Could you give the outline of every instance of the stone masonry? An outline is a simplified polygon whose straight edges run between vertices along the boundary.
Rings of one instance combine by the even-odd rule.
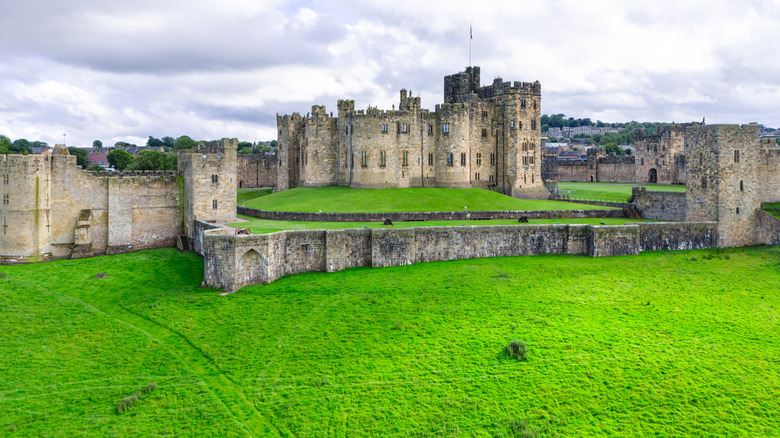
[[[279,167],[278,162],[277,154],[265,152],[255,154],[237,154],[237,188],[247,188],[272,187],[277,184],[277,171]]]
[[[314,105],[310,114],[277,116],[279,136],[277,191],[295,187],[345,186],[359,188],[445,187],[452,188],[482,187],[516,197],[547,198],[541,179],[540,146],[540,129],[541,87],[539,83],[505,82],[498,77],[490,86],[479,87],[480,67],[469,67],[464,71],[445,78],[445,103],[437,105],[434,112],[421,108],[421,99],[402,89],[398,109],[389,110],[369,109],[356,111],[353,100],[339,100],[337,118],[328,113],[324,106]]]

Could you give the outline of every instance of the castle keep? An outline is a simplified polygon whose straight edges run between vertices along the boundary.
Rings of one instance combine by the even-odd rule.
[[[76,164],[76,157],[69,155],[64,145],[57,145],[51,156],[29,155],[0,155],[0,194],[4,202],[0,205],[0,262],[21,262],[128,252],[142,249],[183,245],[193,239],[193,221],[222,222],[235,219],[236,203],[236,140],[223,139],[218,146],[179,151],[179,173],[163,171],[101,174],[86,171]]]
[[[539,82],[505,82],[499,77],[489,86],[480,87],[480,67],[467,67],[465,71],[444,78],[444,103],[438,104],[432,112],[421,107],[421,99],[402,89],[398,109],[382,110],[375,108],[355,110],[354,100],[338,100],[338,117],[330,116],[324,106],[314,105],[310,114],[303,116],[297,113],[277,117],[279,150],[279,164],[276,191],[297,187],[345,186],[365,189],[423,187],[465,188],[479,187],[522,198],[547,198],[541,179],[540,123],[541,87]]]

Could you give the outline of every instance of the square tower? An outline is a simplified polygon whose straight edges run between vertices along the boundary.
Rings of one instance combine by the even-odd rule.
[[[189,239],[193,239],[193,224],[195,220],[222,223],[234,221],[236,217],[237,138],[229,139],[225,138],[210,145],[204,145],[188,150],[179,151],[178,165],[182,178],[182,200],[184,227],[184,232]]]
[[[755,244],[755,210],[760,207],[760,182],[758,176],[760,132],[760,127],[755,124],[748,125],[724,125],[692,126],[688,128],[685,143],[685,152],[688,169],[688,175],[686,195],[686,221],[718,221],[719,246],[724,247],[749,246]]]

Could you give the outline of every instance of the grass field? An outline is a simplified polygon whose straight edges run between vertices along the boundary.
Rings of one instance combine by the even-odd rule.
[[[632,186],[641,186],[646,187],[648,191],[660,191],[685,192],[686,189],[684,185],[649,184],[627,183],[618,183],[562,182],[558,184],[560,193],[575,199],[592,200],[619,202],[626,202],[632,196]]]
[[[779,219],[780,219],[780,203],[767,203],[762,205],[762,209],[766,211]]]
[[[465,189],[420,188],[400,189],[366,190],[351,189],[346,187],[327,187],[325,188],[296,188],[275,193],[246,201],[244,205],[252,208],[275,211],[324,212],[341,212],[346,213],[369,212],[414,212],[437,211],[463,211],[465,206],[472,211],[503,210],[550,210],[603,209],[604,207],[545,200],[520,200],[499,193],[477,188]]]
[[[0,279],[0,435],[17,436],[469,436],[778,436],[780,432],[780,246],[724,250],[644,253],[630,257],[542,256],[451,261],[381,269],[359,268],[330,274],[312,273],[285,277],[269,285],[248,287],[223,298],[213,289],[201,288],[203,261],[193,254],[169,249],[31,265],[0,267],[7,277]],[[126,413],[116,414],[117,403],[151,381],[159,386]],[[523,363],[504,357],[502,350],[513,339],[525,339],[531,352]]]
[[[379,222],[324,222],[302,221],[284,221],[259,219],[239,214],[240,218],[247,220],[247,222],[239,222],[228,225],[241,228],[247,227],[255,234],[269,233],[284,230],[315,229],[377,228],[397,228],[443,226],[478,225],[519,225],[518,220],[464,220],[442,221],[405,221],[394,222],[392,227]],[[635,220],[624,218],[585,218],[583,219],[530,219],[529,224],[587,224],[596,225],[600,224],[611,225],[617,225],[632,222],[649,222],[643,219]]]
[[[246,205],[246,202],[271,194],[273,190],[271,189],[238,189],[237,198],[237,204],[241,206]]]

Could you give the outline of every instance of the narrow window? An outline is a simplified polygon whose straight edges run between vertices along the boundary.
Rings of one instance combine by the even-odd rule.
[[[434,162],[433,153],[429,153],[428,156],[428,165],[433,166]]]
[[[740,180],[740,190],[741,192],[744,191],[744,187],[743,182],[744,181]]]
[[[213,174],[212,177],[212,183],[217,183],[218,181],[218,176],[217,174]]]
[[[368,155],[367,151],[362,151],[361,154],[361,166],[362,168],[366,168],[368,165]]]
[[[218,202],[217,200],[213,200],[212,203],[212,208],[215,210],[219,209],[218,208]]]
[[[700,153],[700,165],[703,165],[703,153]]]
[[[510,129],[515,129],[515,120],[511,120],[510,123]]]
[[[522,121],[518,121],[518,129],[521,130],[523,129],[523,126]]]
[[[461,153],[461,157],[460,162],[461,166],[466,166],[466,153]]]
[[[482,128],[481,130],[481,134],[482,138],[487,138],[487,130],[486,128]]]
[[[433,133],[433,126],[434,125],[430,124],[428,126],[428,135],[432,135]]]
[[[386,167],[386,152],[384,151],[380,151],[380,155],[379,166],[382,168]]]
[[[740,214],[740,210],[738,206],[736,209],[736,214]]]
[[[644,165],[644,158],[641,158],[640,163],[641,161],[641,165]]]
[[[408,124],[404,123],[401,123],[400,128],[400,132],[403,133],[408,133]]]
[[[442,125],[442,134],[444,135],[448,135],[449,133],[449,125],[450,124],[446,123]]]
[[[4,184],[9,184],[9,175],[5,174],[7,175],[4,175]]]
[[[451,166],[450,167],[454,165],[453,153],[448,153],[446,157],[447,166]]]
[[[740,154],[739,150],[735,150],[734,153],[734,162],[737,163],[740,161]]]
[[[533,104],[533,108],[536,109],[537,109],[537,103],[534,99]]]
[[[492,153],[490,153],[490,165],[493,166],[497,163],[496,162],[495,155]]]
[[[481,153],[476,153],[476,165],[479,166],[481,165]]]
[[[482,112],[482,118],[487,118],[488,116],[488,111],[484,110]]]
[[[479,181],[479,173],[475,173],[475,175],[474,179],[477,181]]]
[[[702,190],[706,190],[707,186],[706,177],[703,176],[701,179],[701,184]]]
[[[354,154],[353,152],[350,158],[350,167],[351,169],[354,168]]]
[[[536,119],[532,119],[531,122],[531,130],[536,130]]]
[[[526,102],[525,100],[521,100],[521,108],[526,108]]]
[[[408,151],[403,151],[402,154],[402,166],[408,166]]]
[[[386,124],[382,124],[381,127],[381,131],[383,134],[387,134],[388,132],[388,125]]]

